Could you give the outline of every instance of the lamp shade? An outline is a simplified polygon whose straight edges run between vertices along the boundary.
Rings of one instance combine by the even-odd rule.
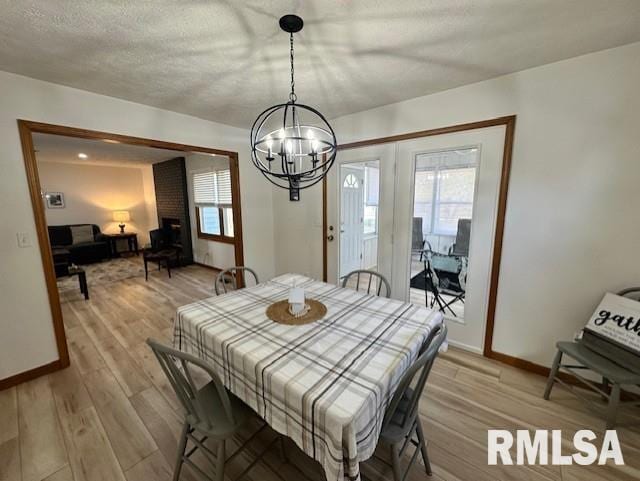
[[[129,211],[114,211],[113,214],[113,220],[117,222],[126,222],[130,221],[130,215]]]

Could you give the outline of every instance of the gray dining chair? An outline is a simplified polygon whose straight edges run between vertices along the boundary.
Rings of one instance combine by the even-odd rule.
[[[196,473],[209,480],[223,481],[225,463],[233,458],[268,425],[264,424],[227,458],[225,450],[225,442],[233,437],[254,413],[249,407],[226,389],[218,376],[209,364],[194,356],[174,349],[152,339],[147,339],[147,343],[151,348],[158,360],[184,410],[184,422],[174,470],[173,481],[178,481],[183,464],[187,463]],[[205,459],[214,467],[215,477],[211,477],[192,461],[191,457],[199,448]],[[272,445],[279,441],[281,458],[285,456],[282,437],[278,435],[262,452],[259,456],[243,470],[238,479],[252,468]],[[204,371],[211,380],[199,388],[194,381],[194,366]],[[213,453],[204,443],[208,438],[217,442],[217,453]],[[190,440],[193,446],[187,452],[187,445]]]
[[[389,283],[383,275],[377,272],[370,270],[355,270],[344,276],[342,283],[342,287],[352,287],[347,285],[354,276],[356,278],[355,285],[355,291],[365,290],[364,287],[366,287],[366,293],[371,295],[372,291],[378,296],[381,296],[382,289],[384,286],[384,293],[382,297],[390,298],[391,288]],[[361,285],[361,278],[363,283]]]
[[[593,401],[583,396],[560,377],[559,373],[564,372],[573,376],[583,385],[609,402],[606,411],[606,430],[615,428],[618,410],[621,405],[630,406],[639,406],[640,402],[636,400],[620,403],[620,394],[623,386],[640,386],[640,356],[586,330],[583,330],[582,338],[572,342],[560,342],[556,344],[557,350],[547,382],[543,397],[548,400],[555,382],[559,382],[577,397],[590,405]],[[633,287],[619,291],[618,295],[640,301],[640,287]],[[602,378],[601,386],[577,373],[580,369],[594,372]],[[570,364],[563,364],[562,360],[565,355],[576,361]]]
[[[439,350],[447,335],[447,328],[443,323],[431,330],[420,350],[416,360],[404,374],[386,411],[383,421],[379,442],[390,448],[391,464],[395,481],[404,481],[417,458],[418,452],[422,454],[427,475],[431,476],[432,472],[429,460],[426,443],[419,415],[419,403],[430,372]],[[405,451],[410,443],[414,446],[415,450],[406,468],[402,471],[401,460]],[[410,386],[416,381],[413,388]],[[415,433],[417,440],[413,439]]]
[[[249,273],[254,278],[255,284],[259,283],[258,277],[255,271],[248,267],[240,266],[236,266],[223,270],[225,271],[220,272],[216,278],[214,286],[216,294],[219,295],[228,292],[227,285],[228,281],[232,284],[233,290],[236,290],[240,284],[240,286],[246,286],[246,273]]]

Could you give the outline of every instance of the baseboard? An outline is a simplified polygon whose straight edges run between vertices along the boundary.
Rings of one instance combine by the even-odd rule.
[[[4,390],[22,383],[53,372],[57,371],[66,367],[60,360],[57,360],[52,362],[27,371],[13,375],[7,378],[0,380],[0,391]]]
[[[450,346],[458,348],[467,351],[477,354],[482,355],[483,353],[482,349],[472,346],[461,343],[451,340],[447,340],[447,341]]]
[[[487,357],[512,366],[520,369],[547,377],[548,377],[551,370],[549,367],[544,366],[519,358],[490,350],[484,354]],[[558,377],[568,384],[584,387],[584,384],[575,377],[566,372],[559,372]],[[625,401],[632,400],[638,400],[638,394],[632,392],[632,391],[621,389],[621,400]],[[606,391],[609,392],[611,388],[607,388]]]
[[[221,269],[221,268],[205,264],[199,262],[193,261],[193,264],[206,268],[220,272],[224,269]]]
[[[490,350],[485,352],[485,356],[520,369],[535,373],[544,376],[549,376],[550,368],[519,358]]]

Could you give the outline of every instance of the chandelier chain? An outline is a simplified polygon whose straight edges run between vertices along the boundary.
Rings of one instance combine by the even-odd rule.
[[[324,179],[336,159],[337,149],[337,140],[333,129],[322,113],[309,105],[298,104],[295,89],[294,46],[294,34],[303,28],[303,20],[295,14],[281,16],[279,23],[282,30],[290,34],[290,92],[287,101],[271,106],[258,115],[252,126],[250,136],[252,153],[251,158],[254,165],[265,177],[270,182],[276,186],[287,189],[291,201],[300,201],[300,190],[312,187]]]
[[[289,97],[290,101],[295,103],[297,99],[295,92],[294,68],[294,44],[293,33],[290,33],[290,57],[291,79],[291,91]]]

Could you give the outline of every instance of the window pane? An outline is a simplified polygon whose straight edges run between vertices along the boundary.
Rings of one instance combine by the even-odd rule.
[[[422,171],[417,171],[415,175],[415,203],[430,203],[433,199],[433,194],[435,174],[433,170],[424,170]]]
[[[219,214],[219,209],[216,207],[199,207],[200,211],[200,229],[202,233],[216,235],[221,235],[221,230]]]
[[[352,174],[348,174],[345,178],[343,183],[343,187],[346,188],[352,188],[356,189],[360,186],[359,185],[357,178]]]
[[[225,207],[223,210],[224,228],[224,232],[226,237],[234,237],[233,211],[231,207]]]
[[[441,202],[473,202],[476,167],[467,168],[446,169],[439,171],[439,193],[438,200]]]
[[[471,219],[473,203],[444,203],[437,206],[436,217],[436,225],[434,230],[439,234],[450,235],[456,235],[458,223],[458,219],[462,218]]]
[[[424,220],[422,224],[423,236],[431,232],[432,222],[432,202],[416,202],[414,205],[414,213],[413,217],[420,217]]]
[[[377,206],[379,202],[379,169],[377,168],[367,166],[365,169],[365,203],[368,205]]]
[[[377,232],[377,220],[378,206],[373,206],[365,205],[364,210],[364,234],[373,234]]]

